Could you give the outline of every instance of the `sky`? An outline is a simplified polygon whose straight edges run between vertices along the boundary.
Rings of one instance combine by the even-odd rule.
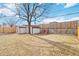
[[[78,14],[79,10],[79,4],[77,3],[53,3],[51,4],[47,4],[48,6],[47,11],[48,9],[48,15],[47,13],[48,18],[45,18],[41,20],[42,21],[35,23],[38,24],[46,23],[53,22],[59,22],[70,21],[79,20],[79,12]],[[15,20],[21,19],[16,16],[17,17],[11,17],[16,14],[16,10],[15,5],[10,3],[10,4],[5,3],[1,3],[0,6],[0,24],[2,24],[6,22],[6,20],[12,20],[17,21]],[[22,20],[22,19],[18,22],[17,23],[18,25],[22,24],[21,25],[27,24],[27,22]],[[1,17],[3,16],[8,16],[6,17]],[[71,15],[66,15],[66,14],[70,14]],[[34,24],[33,21],[32,24]],[[65,16],[62,16],[63,15]]]

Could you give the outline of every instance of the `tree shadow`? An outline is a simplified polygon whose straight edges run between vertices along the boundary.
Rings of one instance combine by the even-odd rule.
[[[79,43],[77,42],[61,42],[59,43],[70,44],[75,45],[79,45]]]
[[[67,55],[72,54],[73,55],[77,55],[75,56],[79,55],[79,49],[77,49],[73,47],[67,45],[63,43],[59,42],[52,41],[44,38],[42,38],[36,35],[31,35],[34,37],[38,38],[47,42],[47,43],[52,45],[52,49],[54,45],[56,47],[61,51],[61,52],[66,54]]]

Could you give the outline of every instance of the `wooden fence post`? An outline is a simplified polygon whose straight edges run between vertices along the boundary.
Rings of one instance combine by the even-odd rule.
[[[79,40],[79,26],[77,29],[77,36]]]

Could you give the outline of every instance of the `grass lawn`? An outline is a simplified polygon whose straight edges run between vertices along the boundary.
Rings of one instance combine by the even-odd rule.
[[[0,34],[0,55],[15,55],[15,56],[19,55],[23,56],[26,55],[24,56],[31,55],[43,55],[41,56],[48,55],[54,55],[58,56],[65,55],[79,55],[79,42],[76,36],[70,35],[61,35],[57,34],[43,35],[36,35],[22,34],[8,34],[4,35]]]

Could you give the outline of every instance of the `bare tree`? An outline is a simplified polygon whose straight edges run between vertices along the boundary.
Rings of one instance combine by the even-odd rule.
[[[11,17],[11,19],[6,19],[6,24],[7,24],[11,27],[15,26],[17,23],[18,21],[19,23],[19,19],[16,20]]]
[[[31,23],[39,20],[39,18],[43,18],[41,17],[47,12],[45,12],[47,8],[45,8],[45,4],[33,3],[22,3],[24,4],[20,3],[22,4],[15,4],[17,12],[17,15],[20,16],[18,17],[27,21],[28,25],[29,32],[27,33],[31,34],[30,30],[31,24]]]

